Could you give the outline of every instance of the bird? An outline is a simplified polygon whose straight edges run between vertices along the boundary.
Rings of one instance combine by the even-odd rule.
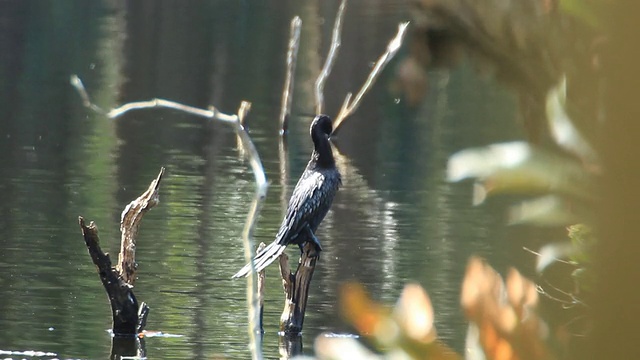
[[[302,251],[305,242],[312,241],[320,252],[323,248],[315,234],[318,227],[328,212],[335,196],[341,184],[341,176],[336,166],[329,139],[333,130],[331,117],[324,115],[316,115],[310,126],[310,134],[314,147],[311,158],[296,185],[288,204],[287,210],[274,241],[255,256],[254,261],[256,272],[261,271],[269,265],[282,254],[287,246],[291,244],[297,244]],[[240,278],[248,275],[251,270],[250,262],[233,276],[233,278]]]

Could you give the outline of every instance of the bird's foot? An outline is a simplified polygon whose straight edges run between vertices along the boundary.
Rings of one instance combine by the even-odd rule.
[[[314,232],[307,226],[308,233],[310,238],[312,241],[316,246],[318,250],[319,251],[323,251],[322,246],[319,239],[315,236]]]

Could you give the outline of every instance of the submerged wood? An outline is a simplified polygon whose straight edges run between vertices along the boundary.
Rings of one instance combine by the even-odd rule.
[[[298,333],[296,334],[284,334],[279,337],[279,353],[282,359],[290,359],[303,353],[303,339],[302,334]]]
[[[310,242],[306,242],[295,273],[291,273],[288,263],[288,256],[284,253],[280,258],[280,268],[285,296],[285,303],[283,312],[280,321],[280,331],[287,335],[298,334],[302,331],[310,284],[319,254],[314,244]]]
[[[149,307],[143,302],[139,304],[133,292],[133,280],[135,276],[136,265],[135,260],[135,238],[143,214],[158,203],[158,187],[164,171],[162,167],[158,176],[151,184],[148,190],[133,202],[128,205],[123,212],[121,221],[122,239],[120,258],[119,264],[114,267],[108,254],[104,253],[100,247],[97,227],[93,221],[87,225],[83,217],[79,216],[79,222],[89,254],[97,268],[101,281],[106,291],[111,305],[113,322],[113,335],[118,336],[134,336],[140,333],[144,328],[149,311]]]
[[[131,359],[146,359],[146,350],[144,337],[128,337],[116,336],[112,338],[111,354],[110,357],[111,360]]]

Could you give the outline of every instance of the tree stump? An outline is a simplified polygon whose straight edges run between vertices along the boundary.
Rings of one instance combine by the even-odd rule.
[[[310,284],[319,254],[314,243],[306,242],[303,249],[296,272],[291,274],[288,262],[288,255],[282,254],[279,260],[281,273],[285,295],[285,303],[283,312],[280,321],[280,331],[286,335],[298,334],[302,331]]]
[[[93,221],[87,226],[83,217],[79,216],[79,222],[89,254],[97,268],[100,278],[109,298],[112,311],[113,325],[112,329],[114,336],[134,337],[144,329],[149,311],[149,307],[143,302],[139,304],[132,290],[137,266],[135,259],[135,240],[141,219],[145,213],[159,202],[158,192],[161,179],[165,168],[161,168],[160,172],[155,180],[153,180],[146,192],[128,205],[122,213],[121,222],[122,239],[118,265],[114,267],[108,254],[103,252],[99,244],[98,228]]]

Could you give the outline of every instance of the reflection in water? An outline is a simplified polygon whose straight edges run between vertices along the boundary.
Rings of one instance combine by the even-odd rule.
[[[112,343],[110,359],[115,360],[136,357],[142,359],[146,358],[145,342],[144,338],[134,337],[129,337],[113,336],[112,339]]]
[[[366,181],[349,160],[338,151],[335,151],[336,163],[343,177],[343,188],[341,192],[341,204],[350,204],[349,208],[358,209],[362,213],[358,215],[357,221],[364,225],[364,231],[373,233],[365,235],[374,237],[371,246],[380,248],[379,256],[366,260],[369,262],[373,260],[381,270],[382,279],[381,284],[383,290],[390,291],[394,289],[393,285],[397,280],[396,266],[397,258],[395,252],[397,244],[400,239],[397,230],[398,225],[393,213],[397,204],[383,199],[376,191],[370,188]],[[367,238],[363,234],[357,237],[363,240]],[[328,269],[334,269],[338,268],[329,264]],[[334,272],[333,276],[339,278],[338,274]],[[331,256],[327,261],[331,262]]]
[[[294,357],[295,356],[303,354],[303,338],[302,334],[297,334],[295,335],[289,335],[279,336],[279,351],[280,359],[286,360]]]

